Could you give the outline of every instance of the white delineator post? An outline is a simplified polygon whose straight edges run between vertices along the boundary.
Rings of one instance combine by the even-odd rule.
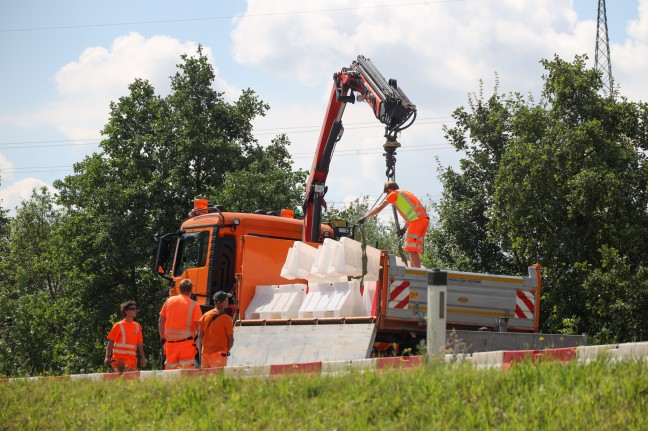
[[[429,359],[439,356],[444,355],[445,351],[446,337],[446,320],[447,272],[434,269],[428,273],[427,314],[427,355]]]

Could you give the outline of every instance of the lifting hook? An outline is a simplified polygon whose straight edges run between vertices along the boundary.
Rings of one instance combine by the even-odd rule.
[[[396,161],[395,154],[396,156],[396,151],[401,145],[395,139],[393,140],[388,139],[383,146],[385,151],[384,155],[386,159],[386,164],[387,168],[386,172],[387,180],[390,181],[395,181],[395,169]]]

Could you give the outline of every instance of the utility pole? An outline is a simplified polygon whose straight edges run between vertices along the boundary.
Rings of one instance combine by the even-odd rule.
[[[596,37],[595,60],[595,69],[602,73],[603,83],[607,92],[610,97],[613,97],[614,90],[610,55],[608,31],[605,0],[598,0],[598,13]]]

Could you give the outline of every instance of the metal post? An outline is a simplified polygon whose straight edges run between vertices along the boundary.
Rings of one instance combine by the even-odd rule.
[[[434,269],[428,273],[428,293],[427,302],[428,306],[427,313],[427,353],[428,359],[444,355],[446,340],[446,314],[447,280],[447,272]]]

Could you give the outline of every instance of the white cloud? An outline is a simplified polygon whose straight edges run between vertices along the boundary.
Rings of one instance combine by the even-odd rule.
[[[184,42],[165,36],[154,36],[147,39],[135,32],[116,38],[110,47],[95,46],[86,48],[80,55],[78,60],[65,65],[53,76],[59,96],[56,101],[34,113],[28,115],[30,122],[54,126],[69,139],[84,139],[97,137],[108,119],[110,102],[129,94],[128,86],[137,78],[148,80],[154,87],[157,94],[164,95],[170,91],[170,76],[178,71],[176,65],[181,63],[180,55],[196,56],[197,44],[193,42]],[[236,96],[241,91],[229,85],[219,74],[219,70],[215,68],[215,88],[230,97]],[[210,48],[203,46],[203,53],[213,65],[214,58]]]
[[[86,48],[76,60],[62,66],[53,78],[58,95],[55,101],[46,106],[38,108],[31,112],[2,118],[3,123],[21,128],[53,127],[70,140],[96,138],[107,121],[109,113],[109,103],[129,94],[128,86],[137,78],[148,80],[160,95],[165,96],[170,90],[170,77],[178,71],[176,65],[181,63],[181,54],[196,56],[198,43],[181,41],[167,36],[155,36],[146,38],[135,32],[115,38],[110,47],[95,46]],[[13,165],[0,154],[0,169],[2,180],[0,196],[3,200],[3,207],[12,209],[24,199],[29,198],[33,187],[48,186],[45,182],[32,178],[25,178],[14,182],[15,176],[5,174]],[[227,83],[220,75],[218,68],[214,67],[215,77],[214,86],[217,91],[225,93],[225,97],[232,100],[238,97],[240,90]],[[203,47],[203,53],[213,66],[214,57],[210,47]]]
[[[552,57],[554,52],[564,51],[570,56],[588,51],[593,39],[595,23],[579,23],[571,3],[560,0],[538,2],[534,0],[512,0],[493,2],[444,2],[414,3],[389,6],[376,6],[375,2],[312,0],[305,9],[303,2],[296,0],[273,1],[249,0],[247,12],[237,23],[232,33],[234,58],[239,62],[256,66],[280,74],[290,74],[305,84],[321,83],[330,77],[321,71],[335,71],[361,53],[373,59],[376,64],[391,65],[391,70],[408,69],[409,74],[417,76],[426,85],[463,91],[474,86],[479,79],[490,77],[496,69],[515,86],[522,84],[527,87],[538,81],[540,72],[539,59]],[[304,11],[297,14],[284,14],[283,11]],[[537,70],[535,74],[528,72],[530,68]],[[265,25],[258,25],[261,18]]]
[[[33,188],[47,187],[52,194],[55,191],[52,186],[36,178],[29,177],[13,182],[6,188],[0,189],[0,206],[4,209],[10,210],[9,215],[11,216],[15,215],[15,209],[19,206],[22,201],[27,200],[31,197]]]
[[[623,44],[611,44],[610,51],[613,78],[615,83],[615,87],[619,86],[621,94],[635,101],[648,101],[648,89],[645,78],[648,74],[648,0],[640,0],[638,19],[629,21],[626,29],[628,37]]]
[[[11,181],[12,177],[11,173],[13,169],[13,163],[8,159],[1,154],[0,155],[0,183],[5,182]]]
[[[397,178],[402,186],[416,193],[438,199],[441,192],[437,177],[436,156],[444,166],[457,166],[459,155],[446,145],[441,125],[428,119],[438,117],[448,118],[454,109],[467,104],[467,93],[479,92],[479,81],[483,80],[484,95],[490,95],[498,73],[500,93],[517,91],[537,97],[541,89],[543,70],[540,59],[553,59],[555,53],[566,61],[572,61],[576,55],[587,54],[592,68],[594,59],[596,20],[579,18],[572,0],[499,0],[495,2],[418,2],[410,3],[340,0],[313,0],[306,3],[296,0],[247,0],[247,11],[236,22],[231,34],[233,58],[238,62],[272,74],[271,78],[281,83],[291,79],[297,92],[307,87],[327,95],[307,105],[289,105],[290,100],[269,101],[273,109],[265,120],[267,124],[304,125],[321,125],[332,80],[332,74],[347,66],[360,54],[370,57],[386,78],[394,78],[419,110],[418,121],[401,135],[402,150],[397,157]],[[382,155],[342,156],[342,150],[349,148],[382,150],[383,140],[380,125],[367,108],[348,105],[344,117],[345,126],[358,121],[376,124],[375,128],[354,129],[348,126],[344,138],[338,143],[328,178],[328,201],[339,201],[351,196],[369,195],[378,198],[384,180],[385,162]],[[622,46],[612,46],[613,73],[625,96],[646,94],[645,77],[648,73],[648,0],[640,0],[640,18],[628,24],[629,40]],[[294,144],[292,152],[313,155],[319,132],[289,135]],[[310,158],[297,165],[310,169]],[[433,149],[420,150],[424,145],[435,145]]]

